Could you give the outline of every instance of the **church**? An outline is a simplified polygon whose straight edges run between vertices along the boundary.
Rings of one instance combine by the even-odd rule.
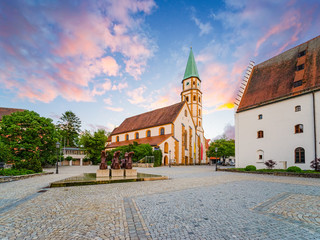
[[[310,162],[320,157],[320,36],[319,36],[274,57],[253,67],[235,116],[236,138],[236,166],[242,168],[248,165],[254,165],[258,168],[265,168],[264,162],[270,160],[275,161],[277,165],[274,167],[285,169],[291,166],[296,166],[306,170],[310,168]]]
[[[181,102],[165,107],[127,118],[118,127],[113,130],[109,138],[106,147],[106,151],[121,146],[131,144],[136,141],[139,144],[150,144],[155,149],[161,149],[163,158],[162,165],[167,165],[171,164],[180,165],[207,164],[208,162],[206,155],[206,141],[204,134],[202,112],[202,98],[201,83],[193,53],[191,47],[184,76],[182,82]]]

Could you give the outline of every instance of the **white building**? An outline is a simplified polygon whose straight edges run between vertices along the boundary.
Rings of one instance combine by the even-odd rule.
[[[206,157],[206,142],[204,136],[204,131],[202,127],[202,102],[201,81],[197,69],[193,53],[191,48],[182,84],[181,102],[175,104],[170,106],[158,109],[128,118],[123,121],[120,126],[114,129],[108,140],[106,148],[109,150],[121,146],[131,144],[136,141],[139,144],[148,143],[154,148],[159,148],[162,152],[163,156],[162,165],[168,165],[170,159],[171,163],[184,165],[193,164],[206,164],[208,161]]]
[[[235,115],[236,135],[236,167],[244,167],[248,165],[254,165],[258,168],[265,168],[264,162],[271,159],[277,163],[276,168],[286,168],[292,166],[297,166],[303,169],[310,169],[310,162],[320,155],[320,36],[311,40],[255,66],[252,71],[238,108]]]

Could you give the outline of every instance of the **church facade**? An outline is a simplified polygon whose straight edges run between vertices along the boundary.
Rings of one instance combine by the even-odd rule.
[[[236,166],[242,168],[248,165],[254,165],[258,168],[265,168],[265,161],[272,160],[278,164],[274,167],[285,169],[291,166],[297,166],[303,169],[310,169],[310,162],[316,158],[320,158],[320,36],[313,39],[255,66],[252,71],[238,108],[235,115],[236,139]]]
[[[192,50],[191,48],[182,84],[181,102],[175,104],[131,117],[124,120],[118,127],[113,130],[108,140],[106,148],[108,150],[121,146],[131,144],[136,141],[139,144],[149,144],[155,149],[161,149],[163,157],[162,165],[174,164],[179,165],[206,164],[208,161],[206,155],[206,142],[202,125],[202,101],[201,82],[196,65]]]

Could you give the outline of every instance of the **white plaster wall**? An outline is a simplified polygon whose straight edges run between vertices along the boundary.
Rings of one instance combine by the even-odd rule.
[[[171,164],[173,164],[173,161],[175,157],[175,139],[173,137],[169,137],[168,139],[159,145],[160,148],[162,152],[162,164],[164,164],[164,157],[167,156],[168,158],[168,164],[170,159],[169,156],[169,152],[171,149]],[[164,150],[164,146],[167,141],[168,145],[168,153],[165,153]]]
[[[283,161],[287,161],[287,167],[293,166],[297,166],[303,169],[310,169],[310,163],[314,158],[314,136],[313,121],[312,94],[307,94],[257,108],[235,114],[236,134],[236,167],[244,167],[251,164],[259,168],[265,168],[263,161],[259,161],[257,151],[264,150],[264,161],[273,160],[277,162],[276,168],[283,168]],[[305,150],[305,164],[295,163],[294,150],[298,147],[303,147]],[[304,133],[295,134],[294,126],[298,124],[303,124],[304,128]],[[317,110],[317,120],[316,120],[318,136],[317,141],[319,144],[320,126],[320,114]],[[316,92],[316,109],[320,107],[320,93]],[[257,139],[257,133],[260,129],[264,131],[264,138]],[[295,112],[295,108],[298,104],[302,107],[300,112]],[[263,120],[258,120],[258,114],[263,114]]]
[[[171,124],[167,124],[167,125],[153,127],[151,128],[134,131],[120,134],[112,136],[112,142],[116,142],[117,136],[119,136],[119,141],[125,141],[125,135],[128,134],[129,136],[129,140],[131,140],[135,139],[135,133],[138,132],[139,134],[139,138],[145,138],[147,133],[147,129],[151,131],[151,137],[154,136],[159,136],[159,132],[160,128],[164,127],[165,131],[165,134],[171,134],[172,132],[172,128]]]
[[[185,104],[183,108],[180,112],[180,113],[174,122],[174,136],[179,142],[179,157],[177,160],[176,158],[177,164],[181,164],[182,148],[182,137],[181,139],[182,133],[182,123],[183,123],[188,133],[187,142],[188,140],[188,151],[185,151],[185,156],[188,156],[189,158],[189,127],[193,128],[192,129],[192,153],[193,151],[195,140],[195,127],[192,120],[191,114],[187,106],[187,104]],[[185,110],[189,111],[188,112],[187,117],[185,117]]]

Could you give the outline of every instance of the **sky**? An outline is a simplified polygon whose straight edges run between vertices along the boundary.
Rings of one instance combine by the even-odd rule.
[[[234,102],[242,79],[249,62],[253,61],[258,64],[278,54],[315,37],[320,34],[320,0],[237,0],[193,1],[181,0],[169,1],[141,0],[72,1],[68,0],[55,1],[43,0],[1,0],[0,5],[0,107],[19,108],[31,110],[37,112],[42,116],[51,118],[55,124],[64,112],[71,110],[81,119],[83,130],[94,131],[101,128],[111,131],[126,118],[158,108],[168,106],[180,101],[181,84],[191,45],[193,50],[202,84],[203,100],[203,125],[206,138],[211,139],[225,135],[230,138],[234,138]]]

